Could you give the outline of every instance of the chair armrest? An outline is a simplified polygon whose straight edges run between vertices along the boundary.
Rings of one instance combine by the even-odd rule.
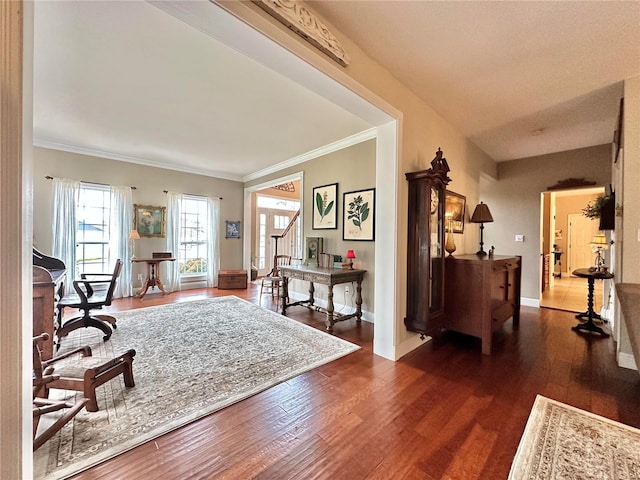
[[[80,353],[85,357],[92,356],[92,349],[88,346],[83,346],[70,351],[60,355],[48,360],[42,362],[43,366],[49,366],[54,363],[58,361],[69,357],[75,354]]]
[[[103,280],[74,280],[73,283],[74,288],[82,300],[86,302],[95,292],[91,285],[100,284],[104,284],[108,285],[111,281]],[[86,290],[86,291],[81,288],[83,284]]]
[[[132,360],[136,353],[134,349],[131,349],[126,352],[108,361],[101,365],[88,369],[85,374],[85,378],[89,373],[90,378],[96,376],[108,370],[122,362],[127,361],[127,357]]]

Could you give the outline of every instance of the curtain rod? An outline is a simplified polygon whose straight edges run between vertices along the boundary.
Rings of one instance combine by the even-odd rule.
[[[92,182],[81,180],[82,183],[88,183],[96,185],[105,186],[111,186],[108,184],[100,183],[96,182]],[[48,180],[52,180],[55,178],[51,176],[46,175],[48,176],[43,177]],[[135,190],[138,188],[134,186],[129,187],[133,190]]]
[[[207,198],[207,196],[205,195],[200,195],[187,193],[183,193],[183,195],[187,195],[196,197]],[[163,193],[168,194],[169,191],[167,190],[163,190]],[[224,198],[222,197],[217,197],[221,200]]]

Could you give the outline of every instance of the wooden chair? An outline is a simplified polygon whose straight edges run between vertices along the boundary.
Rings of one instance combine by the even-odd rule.
[[[72,420],[88,401],[85,397],[75,403],[47,399],[48,385],[55,380],[59,379],[59,375],[54,375],[49,373],[45,373],[41,359],[40,352],[39,343],[48,339],[49,335],[44,333],[33,339],[33,405],[32,409],[33,413],[33,451],[37,450],[67,423]],[[46,414],[60,411],[65,409],[67,410],[64,414],[60,415],[56,421],[45,428],[38,434],[38,429],[41,417]],[[46,371],[51,371],[45,367]]]
[[[291,255],[274,255],[274,267],[266,276],[262,278],[260,292],[260,300],[264,289],[267,293],[271,293],[272,297],[275,295],[280,296],[280,283],[282,282],[282,278],[280,274],[279,267],[291,264]]]
[[[34,338],[34,373],[39,363],[41,375],[53,377],[49,379],[40,386],[40,390],[36,392],[34,387],[34,396],[48,398],[49,389],[65,389],[83,392],[86,402],[86,409],[91,412],[98,411],[98,407],[96,395],[96,388],[121,374],[123,374],[125,387],[131,387],[135,386],[132,367],[133,358],[137,352],[132,349],[114,358],[107,358],[93,357],[91,348],[87,345],[45,361],[41,360],[39,342],[47,339],[48,335],[46,333]],[[73,357],[58,366],[54,364]]]
[[[113,273],[82,274],[80,280],[75,280],[73,284],[76,294],[65,295],[57,304],[59,311],[59,318],[62,318],[62,310],[66,307],[77,308],[83,311],[83,315],[71,319],[58,326],[56,333],[58,340],[57,348],[60,346],[60,339],[68,335],[72,331],[80,328],[95,327],[106,333],[102,340],[107,341],[113,332],[112,327],[116,328],[116,318],[109,315],[92,315],[90,311],[111,305],[116,284],[122,269],[123,262],[118,258]]]

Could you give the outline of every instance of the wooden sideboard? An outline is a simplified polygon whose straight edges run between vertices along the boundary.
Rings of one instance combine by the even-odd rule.
[[[487,355],[491,353],[492,333],[501,327],[508,319],[513,318],[513,327],[517,326],[519,322],[521,279],[521,256],[493,256],[461,255],[445,259],[445,312],[442,327],[448,329],[477,337],[482,339],[482,353]]]
[[[56,322],[60,322],[61,319],[55,317],[60,314],[56,310],[57,301],[62,297],[63,293],[64,280],[66,276],[66,270],[48,270],[42,267],[34,265],[32,274],[33,290],[33,335],[34,337],[43,333],[49,333],[49,339],[41,344],[42,350],[41,354],[42,360],[47,360],[53,358],[53,345],[55,328],[57,327]]]

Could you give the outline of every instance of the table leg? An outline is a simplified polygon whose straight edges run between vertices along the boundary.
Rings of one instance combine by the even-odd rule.
[[[288,277],[284,276],[283,275],[282,286],[283,292],[281,300],[282,304],[281,312],[284,316],[286,313],[288,294]]]
[[[356,290],[356,320],[357,322],[361,322],[362,312],[361,306],[363,302],[362,303],[362,298],[361,291],[362,293],[361,281],[359,280],[357,281]]]
[[[315,289],[314,284],[313,282],[310,282],[309,291],[309,305],[312,306],[314,305],[314,300],[315,302],[314,295]]]
[[[334,322],[334,314],[333,291],[333,286],[329,284],[328,289],[327,309],[326,316],[326,330],[332,333]]]
[[[604,330],[596,325],[593,321],[594,318],[599,318],[599,316],[595,314],[594,309],[594,287],[595,279],[590,277],[588,279],[588,297],[587,306],[588,308],[586,313],[587,321],[572,327],[572,330],[577,331],[585,330],[584,331],[599,333],[607,337],[609,336]],[[582,318],[580,317],[576,316],[578,318]]]

